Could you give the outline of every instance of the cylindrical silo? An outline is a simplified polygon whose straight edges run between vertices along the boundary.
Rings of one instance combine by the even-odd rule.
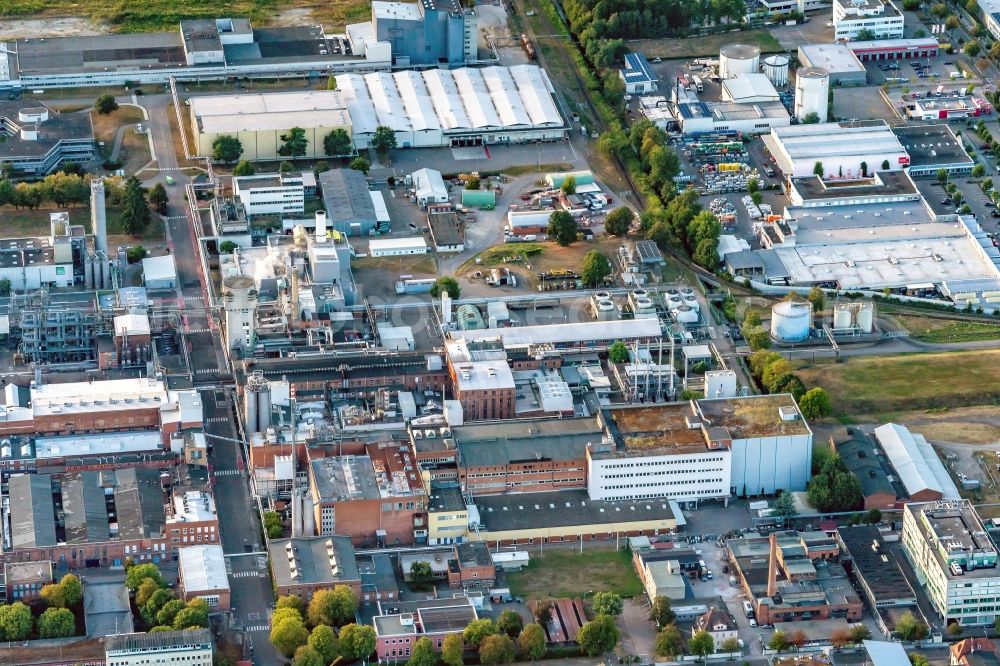
[[[616,319],[616,308],[613,301],[609,299],[596,300],[594,306],[596,319],[600,321],[607,321]]]
[[[775,54],[765,58],[763,62],[763,72],[775,87],[780,87],[788,85],[789,73],[789,56],[782,54]]]
[[[244,394],[244,406],[245,410],[244,421],[244,427],[248,434],[259,432],[258,425],[258,392],[254,389],[248,386]]]
[[[112,288],[111,269],[111,263],[106,253],[99,252],[98,255],[101,272],[101,289],[108,289]]]
[[[271,397],[269,384],[266,384],[257,391],[257,407],[258,431],[263,432],[267,430],[271,425]]]
[[[851,328],[854,324],[853,303],[839,303],[834,306],[833,325],[833,330],[842,330]]]
[[[721,78],[733,78],[740,74],[758,73],[760,67],[759,61],[760,55],[760,47],[741,44],[732,44],[723,47],[720,51],[719,74]]]
[[[86,284],[87,289],[94,289],[94,264],[92,255],[86,252],[83,259],[85,286]]]
[[[795,89],[795,102],[794,106],[795,116],[799,121],[803,121],[808,116],[813,113],[817,115],[820,122],[826,122],[828,117],[829,72],[822,68],[808,67],[797,70]]]
[[[858,304],[858,308],[856,320],[856,325],[861,333],[872,333],[874,330],[874,305],[869,302],[863,302]]]
[[[812,320],[812,305],[807,301],[782,301],[772,306],[771,327],[771,336],[777,340],[784,342],[798,342],[808,338]]]

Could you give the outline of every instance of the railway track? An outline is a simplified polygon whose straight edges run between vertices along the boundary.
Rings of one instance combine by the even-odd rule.
[[[919,316],[934,319],[961,321],[987,324],[1000,327],[1000,319],[983,315],[970,314],[958,311],[952,312],[941,311],[895,305],[879,304],[880,314],[892,315],[893,314]]]

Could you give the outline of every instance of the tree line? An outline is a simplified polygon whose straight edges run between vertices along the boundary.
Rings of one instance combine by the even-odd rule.
[[[209,627],[208,604],[204,599],[196,598],[186,603],[176,597],[175,593],[170,589],[155,565],[151,563],[139,564],[128,562],[126,566],[126,585],[133,597],[140,616],[149,633]]]
[[[45,585],[37,598],[0,605],[0,641],[21,641],[33,638],[45,639],[70,637],[77,634],[77,616],[82,614],[83,589],[80,581],[75,575],[67,574],[59,582]]]

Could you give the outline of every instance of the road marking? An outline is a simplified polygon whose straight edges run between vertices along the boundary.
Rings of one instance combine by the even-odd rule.
[[[258,625],[248,626],[246,629],[247,632],[270,632],[270,624],[265,624],[263,625]]]
[[[230,417],[224,416],[222,417],[211,417],[204,420],[207,423],[219,423],[226,422],[230,421]]]
[[[260,577],[262,572],[257,571],[241,571],[230,574],[235,578]]]
[[[240,471],[233,469],[229,469],[225,470],[218,470],[214,472],[214,476],[218,477],[221,476],[236,476],[240,475]]]
[[[204,368],[195,370],[195,374],[198,375],[213,374],[217,374],[220,372],[220,368]]]

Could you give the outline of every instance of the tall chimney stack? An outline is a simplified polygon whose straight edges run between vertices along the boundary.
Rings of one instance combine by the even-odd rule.
[[[320,210],[315,213],[315,241],[319,243],[327,242],[327,216],[325,211]]]
[[[770,550],[768,568],[767,597],[773,597],[777,592],[777,540],[775,532],[770,534]]]
[[[99,178],[94,178],[91,182],[91,217],[93,234],[94,234],[95,249],[107,252],[108,248],[107,242],[105,188],[103,179]]]

